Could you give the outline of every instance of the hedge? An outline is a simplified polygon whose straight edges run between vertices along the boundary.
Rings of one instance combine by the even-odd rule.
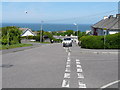
[[[63,41],[61,39],[57,39],[53,38],[53,39],[54,42],[58,42],[59,43]]]
[[[80,46],[81,44],[81,48],[96,49],[104,49],[102,48],[109,49],[120,49],[120,33],[116,33],[118,34],[106,35],[105,38],[105,45],[104,42],[104,36],[85,36],[81,37],[80,42],[81,42]]]
[[[22,36],[21,39],[35,39],[37,37],[35,36]]]

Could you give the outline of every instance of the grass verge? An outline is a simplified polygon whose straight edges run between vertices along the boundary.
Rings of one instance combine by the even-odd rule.
[[[12,45],[0,45],[0,50],[9,49],[14,48],[23,47],[32,46],[32,44],[16,44]]]
[[[50,42],[44,42],[34,41],[35,43],[39,43],[50,44]]]

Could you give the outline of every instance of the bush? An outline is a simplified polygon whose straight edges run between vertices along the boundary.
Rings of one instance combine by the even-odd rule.
[[[120,33],[117,34],[109,35],[106,37],[106,43],[105,47],[108,48],[119,49],[120,47]]]
[[[38,41],[40,41],[40,35],[36,35],[38,36],[35,36],[35,40]]]
[[[3,39],[1,39],[0,42],[3,46],[4,45],[8,44],[8,40],[5,38]]]
[[[6,27],[2,27],[1,30],[2,32],[1,37],[2,41],[0,43],[3,45],[9,44],[10,45],[14,44],[21,43],[21,37],[20,39],[21,33],[21,32],[18,27],[13,26],[10,26]]]
[[[25,39],[35,39],[37,37],[35,36],[23,36],[20,38]]]
[[[59,43],[63,41],[61,39],[57,39],[53,38],[53,39],[54,42],[58,42]]]
[[[81,47],[83,48],[96,49],[103,49],[105,47],[107,49],[119,49],[120,47],[120,37],[119,39],[120,33],[117,34],[110,35],[106,35],[105,38],[105,46],[104,43],[104,36],[84,36],[80,39],[81,43]]]

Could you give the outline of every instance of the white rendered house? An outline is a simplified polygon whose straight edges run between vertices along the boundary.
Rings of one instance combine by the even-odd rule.
[[[27,28],[19,28],[23,33],[22,32],[21,36],[35,36],[35,35],[32,31],[31,29]]]
[[[120,32],[120,14],[116,14],[116,17],[115,17],[112,15],[111,15],[108,17],[104,17],[103,19],[92,26],[93,34],[94,35],[99,35],[97,36],[105,35],[114,34]]]

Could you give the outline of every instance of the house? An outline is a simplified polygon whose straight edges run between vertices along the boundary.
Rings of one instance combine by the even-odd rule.
[[[91,35],[92,34],[92,30],[86,30],[86,34]]]
[[[92,26],[93,34],[94,35],[103,35],[114,34],[120,32],[120,14],[117,14],[115,18],[113,15],[111,15],[108,17],[105,16],[103,19]]]
[[[22,31],[21,37],[22,36],[35,36],[37,35],[33,32],[32,31],[31,29],[27,28],[20,28],[18,29]]]

